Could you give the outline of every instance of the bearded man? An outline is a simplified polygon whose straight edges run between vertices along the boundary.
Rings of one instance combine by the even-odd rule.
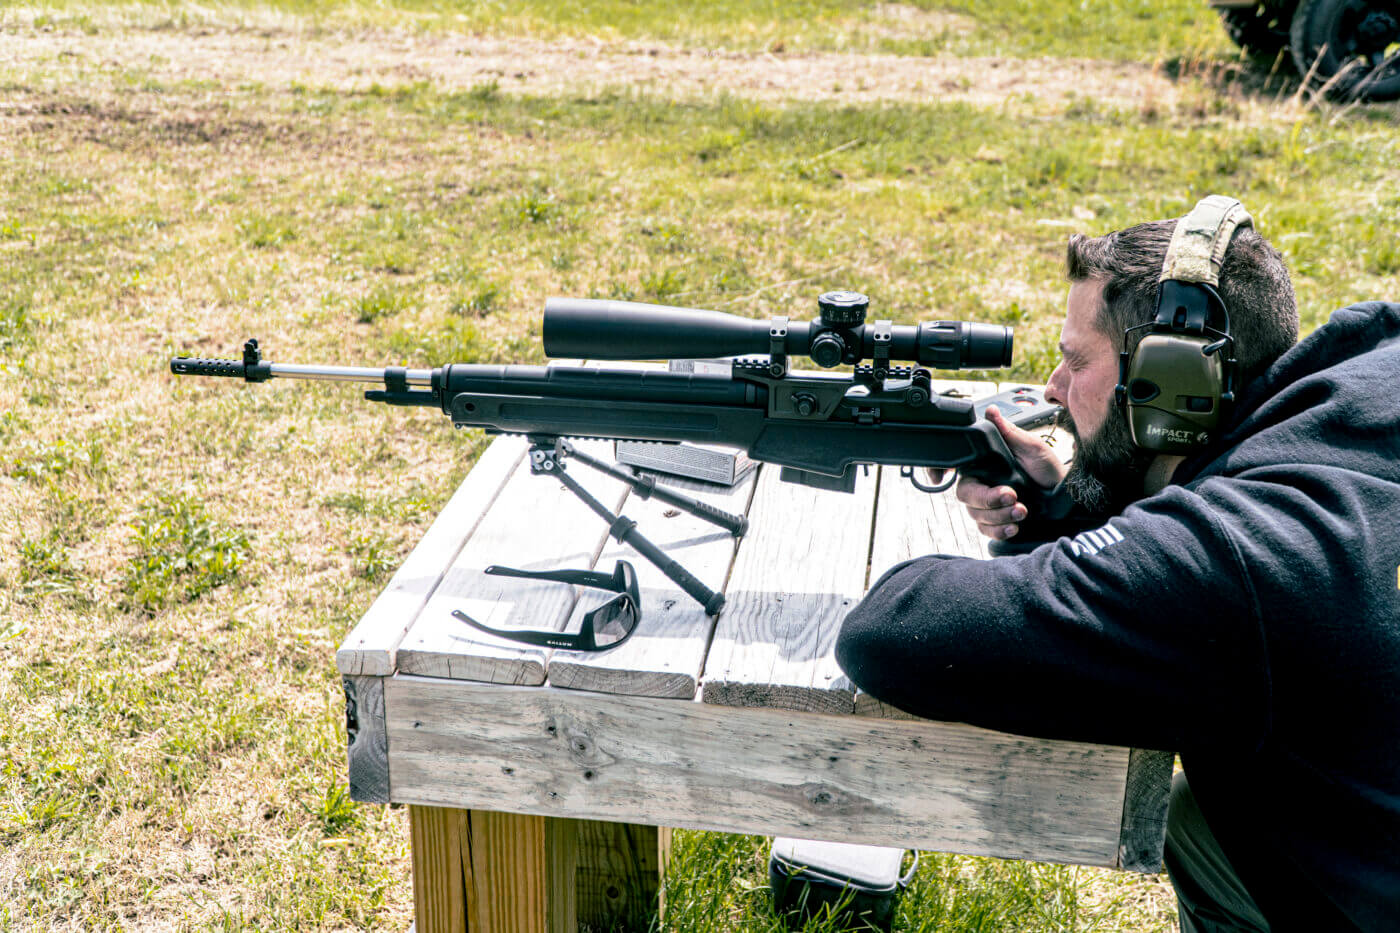
[[[1400,930],[1400,409],[1391,392],[1400,382],[1400,305],[1374,302],[1340,310],[1300,344],[1293,290],[1279,253],[1247,225],[1219,243],[1218,285],[1236,358],[1219,425],[1186,455],[1150,448],[1129,413],[1134,395],[1126,361],[1154,318],[1176,219],[1069,242],[1067,269],[1070,285],[1058,364],[1045,395],[1064,407],[1077,450],[1068,471],[1044,441],[989,413],[1029,477],[1077,502],[1069,520],[1044,521],[1013,488],[960,480],[956,494],[992,542],[990,561],[934,555],[890,569],[846,619],[836,657],[856,685],[881,700],[926,718],[961,721],[1017,734],[1178,751],[1184,768],[1172,785],[1165,862],[1177,891],[1182,930]]]

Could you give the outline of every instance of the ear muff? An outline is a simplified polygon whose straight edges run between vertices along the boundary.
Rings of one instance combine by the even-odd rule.
[[[1175,228],[1159,281],[1154,321],[1125,330],[1115,400],[1126,412],[1133,441],[1140,449],[1169,454],[1188,454],[1208,446],[1220,425],[1224,411],[1233,401],[1234,350],[1227,309],[1217,290],[1220,268],[1233,233],[1241,226],[1252,226],[1252,220],[1239,200],[1213,195],[1202,200]],[[1132,351],[1128,349],[1132,332],[1150,328]]]

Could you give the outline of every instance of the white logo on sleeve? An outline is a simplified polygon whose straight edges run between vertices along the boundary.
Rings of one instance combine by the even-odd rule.
[[[1074,537],[1070,545],[1072,554],[1077,557],[1085,554],[1094,555],[1115,544],[1123,541],[1124,537],[1110,522],[1100,528],[1084,532]]]

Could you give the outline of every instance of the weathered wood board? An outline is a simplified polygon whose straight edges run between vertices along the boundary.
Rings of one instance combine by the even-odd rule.
[[[548,682],[557,687],[655,697],[694,698],[715,623],[702,606],[633,549],[610,539],[596,567],[609,572],[619,558],[628,560],[637,572],[642,598],[641,624],[633,636],[615,649],[593,653],[556,650],[548,664]],[[723,591],[735,553],[742,543],[726,530],[653,499],[643,500],[634,494],[627,499],[627,516],[638,522],[637,529],[710,589]],[[732,488],[708,484],[674,484],[676,490],[733,514],[746,514],[752,499],[756,471]],[[569,621],[567,631],[578,631],[584,614],[608,596],[584,591]]]
[[[956,724],[893,721],[754,708],[736,710],[711,704],[398,676],[385,683],[393,799],[417,805],[498,809],[521,813],[811,838],[840,837],[841,841],[1109,866],[1116,865],[1129,749],[1019,738]]]
[[[764,470],[759,478],[749,533],[737,556],[727,592],[728,601],[720,616],[704,672],[703,702],[734,706],[761,706],[839,713],[853,711],[854,688],[835,660],[833,652],[841,621],[865,590],[865,567],[876,488],[876,471],[859,471],[854,493],[832,492],[780,481],[780,470]]]
[[[385,706],[383,693],[385,678],[364,676],[342,676],[345,695],[349,792],[353,800],[369,803],[387,803],[391,802]]]
[[[447,678],[523,684],[543,684],[549,649],[526,646],[479,631],[453,617],[456,608],[491,627],[562,631],[576,602],[576,588],[563,584],[489,575],[484,572],[492,564],[532,570],[592,568],[607,538],[607,525],[561,483],[551,477],[531,475],[527,461],[522,461],[463,546],[399,648],[398,671]],[[613,511],[621,507],[628,489],[618,481],[576,463],[569,465],[570,474]],[[579,446],[596,456],[605,456],[605,446],[596,442]]]

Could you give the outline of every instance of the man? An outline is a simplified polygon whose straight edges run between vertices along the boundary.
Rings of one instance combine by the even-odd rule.
[[[993,417],[1012,451],[1042,487],[1063,483],[1076,500],[1078,525],[1040,521],[1012,489],[962,480],[957,491],[996,552],[1022,551],[989,561],[932,556],[890,569],[846,620],[836,656],[855,684],[881,700],[923,716],[1038,736],[1180,751],[1184,772],[1172,786],[1166,862],[1178,892],[1182,930],[1398,930],[1400,920],[1400,405],[1390,396],[1400,381],[1400,305],[1371,303],[1342,310],[1296,347],[1297,317],[1288,276],[1276,251],[1247,226],[1228,239],[1218,278],[1237,352],[1236,401],[1204,449],[1184,458],[1140,449],[1115,393],[1126,329],[1153,320],[1157,286],[1176,221],[1159,221],[1098,238],[1074,237],[1068,247],[1069,296],[1058,364],[1046,394],[1065,408],[1078,447],[1068,474],[1041,440]]]

